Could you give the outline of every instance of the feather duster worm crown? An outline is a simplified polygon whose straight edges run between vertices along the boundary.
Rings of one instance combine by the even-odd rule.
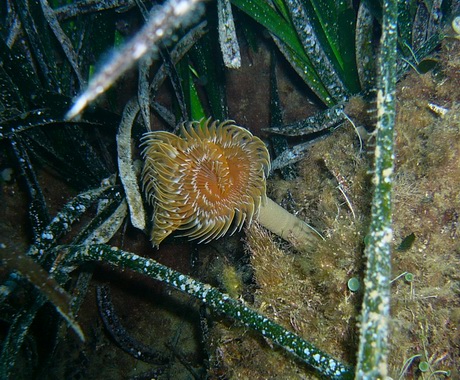
[[[221,237],[229,231],[233,233],[241,228],[246,220],[250,223],[266,199],[266,179],[270,166],[269,153],[263,142],[245,129],[236,125],[230,120],[220,123],[203,120],[183,124],[180,129],[181,137],[164,131],[146,133],[143,137],[143,154],[145,161],[142,175],[144,187],[148,200],[154,204],[153,227],[151,235],[152,243],[157,246],[170,234],[177,229],[182,231],[182,235],[205,242]]]

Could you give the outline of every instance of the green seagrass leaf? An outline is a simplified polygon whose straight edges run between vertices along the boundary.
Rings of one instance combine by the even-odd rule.
[[[285,3],[280,0],[276,1],[275,4],[279,11],[269,5],[265,0],[257,1],[232,0],[233,4],[267,29],[272,35],[278,46],[288,61],[299,75],[319,98],[324,103],[330,107],[334,102],[313,65],[310,58],[307,56],[288,15],[288,11]]]
[[[190,56],[194,64],[193,66],[196,70],[197,77],[195,82],[196,86],[202,87],[207,95],[207,99],[211,113],[214,119],[223,120],[228,119],[227,98],[225,88],[225,74],[217,39],[213,39],[209,32],[199,40],[193,47],[190,52]],[[208,20],[209,29],[213,27],[212,20]]]

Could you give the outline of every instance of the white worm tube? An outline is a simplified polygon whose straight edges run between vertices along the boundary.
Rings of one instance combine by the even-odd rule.
[[[265,202],[266,203],[260,206],[258,221],[263,226],[275,234],[288,241],[299,251],[308,251],[315,247],[319,240],[323,238],[315,229],[292,214],[267,197]]]

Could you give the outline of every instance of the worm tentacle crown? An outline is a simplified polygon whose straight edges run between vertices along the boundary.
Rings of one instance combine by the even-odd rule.
[[[145,161],[142,177],[145,191],[150,202],[154,204],[153,227],[151,235],[152,243],[157,246],[170,234],[176,230],[182,230],[182,235],[205,243],[220,237],[228,232],[232,233],[241,229],[245,221],[251,222],[258,214],[260,206],[266,202],[266,180],[270,167],[269,153],[263,142],[248,131],[229,120],[220,123],[204,119],[183,124],[180,129],[180,137],[165,131],[148,132],[143,137],[143,154]]]

